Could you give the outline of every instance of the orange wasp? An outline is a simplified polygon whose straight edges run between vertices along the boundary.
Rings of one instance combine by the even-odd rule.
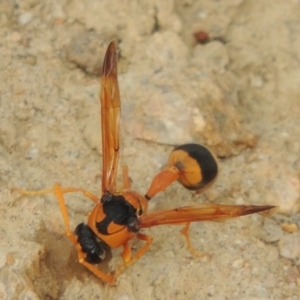
[[[100,198],[84,189],[78,188],[64,188],[59,184],[55,184],[52,190],[29,191],[17,189],[21,194],[38,195],[52,193],[56,195],[63,216],[67,237],[75,244],[78,254],[78,261],[106,283],[113,283],[119,274],[128,266],[139,259],[149,249],[153,238],[140,232],[140,229],[159,225],[172,224],[183,224],[184,228],[180,231],[185,235],[188,247],[193,254],[198,255],[191,245],[188,233],[191,222],[224,220],[254,213],[271,210],[273,206],[218,205],[214,204],[184,207],[147,213],[148,201],[158,193],[164,190],[177,179],[187,189],[202,192],[214,182],[218,173],[218,166],[214,155],[206,148],[197,144],[187,144],[176,147],[171,153],[166,167],[154,177],[149,189],[144,196],[130,189],[130,183],[127,166],[123,166],[123,189],[117,193],[116,182],[120,146],[119,141],[120,97],[117,76],[117,57],[115,43],[111,42],[106,52],[104,60],[100,94],[101,108],[102,141],[103,157],[102,194]],[[82,223],[77,226],[74,232],[70,229],[68,213],[63,194],[72,192],[80,192],[96,203],[89,215],[87,224]],[[109,274],[100,270],[96,265],[102,261],[105,256],[105,247],[116,248],[123,246],[122,257],[125,263],[113,274]],[[132,256],[129,241],[135,237],[146,243]]]

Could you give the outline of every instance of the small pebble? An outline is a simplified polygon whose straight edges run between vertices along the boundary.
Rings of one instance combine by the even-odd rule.
[[[39,153],[39,149],[37,147],[31,146],[28,150],[25,157],[27,159],[33,159],[37,157],[38,157]]]
[[[32,55],[29,55],[25,57],[25,60],[28,65],[32,65],[32,66],[36,64],[36,56]]]
[[[252,77],[250,83],[251,87],[258,88],[262,88],[264,84],[263,80],[261,76],[256,75],[255,77],[254,75],[253,79]]]
[[[294,224],[282,223],[281,226],[281,228],[285,231],[289,233],[297,232],[299,229],[297,225],[298,224]]]
[[[194,37],[197,42],[203,44],[207,43],[209,40],[209,36],[207,32],[203,31],[198,31],[194,33]]]
[[[238,269],[242,268],[244,265],[244,259],[240,258],[236,260],[235,260],[232,265],[233,268]]]
[[[66,59],[74,64],[86,72],[95,75],[99,76],[101,74],[103,59],[107,44],[113,39],[113,36],[102,36],[101,34],[94,32],[82,32],[84,33],[79,33],[73,37],[70,43],[66,49]]]
[[[270,243],[277,242],[283,235],[283,231],[281,227],[279,226],[278,225],[275,220],[266,218],[264,222],[263,230],[262,233],[262,237],[261,237],[265,242]]]
[[[286,258],[289,259],[299,259],[300,257],[300,231],[296,233],[288,234],[281,237],[279,242],[278,244],[279,248],[279,252],[281,256]]]
[[[24,12],[26,13],[22,13],[19,17],[18,20],[19,24],[24,26],[25,25],[31,22],[33,18],[33,14],[29,12]]]

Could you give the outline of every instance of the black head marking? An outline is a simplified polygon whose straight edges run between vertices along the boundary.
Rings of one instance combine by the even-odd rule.
[[[90,263],[94,264],[98,264],[99,263],[104,259],[105,253],[104,249],[103,248],[104,244],[102,241],[98,240],[96,236],[92,230],[85,224],[81,223],[76,227],[75,232],[76,236],[77,234],[78,239],[77,239],[82,249],[82,250],[86,255],[85,260]]]
[[[111,199],[108,201],[103,201],[103,210],[105,214],[105,218],[101,221],[96,223],[96,226],[99,232],[102,234],[108,235],[109,234],[107,230],[108,227],[111,222],[114,222],[115,224],[127,226],[129,230],[134,232],[138,231],[138,220],[136,214],[136,210],[124,197],[120,195],[116,196],[111,194]],[[106,196],[104,195],[102,198]]]

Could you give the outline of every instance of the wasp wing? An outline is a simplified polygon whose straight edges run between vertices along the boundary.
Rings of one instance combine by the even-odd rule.
[[[102,141],[103,162],[102,181],[102,193],[109,192],[114,194],[116,187],[116,179],[119,157],[119,131],[120,109],[120,97],[117,76],[117,60],[116,47],[114,42],[111,42],[107,49],[104,60],[101,81],[101,91],[100,95],[101,109]]]
[[[211,204],[206,205],[196,206],[187,206],[171,210],[163,210],[155,212],[141,216],[140,221],[139,228],[146,228],[159,225],[174,224],[188,223],[192,222],[205,221],[221,221],[245,215],[256,213],[265,212],[270,212],[275,206],[257,206],[251,205],[247,206],[243,205],[233,205]]]

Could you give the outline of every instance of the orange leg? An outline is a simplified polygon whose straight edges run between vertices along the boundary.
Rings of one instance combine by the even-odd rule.
[[[188,234],[190,227],[190,223],[186,223],[184,227],[181,230],[181,232],[184,236],[186,240],[187,246],[189,250],[192,254],[193,255],[199,258],[206,257],[212,258],[211,257],[211,255],[207,253],[203,253],[199,252],[193,248],[193,247],[190,240],[189,233]]]
[[[123,259],[124,262],[127,263],[131,260],[131,249],[128,241],[124,243],[123,246],[123,251],[121,255]]]
[[[98,277],[104,281],[108,283],[112,283],[115,281],[115,277],[109,274],[105,273],[101,271],[93,265],[89,263],[85,260],[85,255],[81,248],[80,244],[77,242],[77,238],[70,229],[68,213],[63,196],[63,193],[64,195],[66,189],[62,188],[59,184],[55,184],[53,191],[57,198],[63,217],[65,225],[66,233],[67,237],[71,240],[70,241],[74,243],[76,247],[78,255],[78,261],[92,272]]]
[[[89,263],[85,260],[85,255],[82,251],[80,246],[77,242],[77,244],[75,244],[78,254],[78,261],[88,269],[95,275],[102,280],[107,283],[112,284],[115,282],[116,278],[116,277],[109,274],[103,272],[93,265]]]
[[[139,259],[146,253],[150,246],[153,240],[153,238],[149,236],[144,234],[138,233],[136,236],[137,238],[146,242],[146,243],[132,258],[131,255],[131,250],[129,246],[129,243],[127,242],[124,243],[123,248],[122,257],[125,263],[119,268],[117,270],[115,273],[115,278],[119,276],[121,272],[123,272],[125,268],[137,261]]]
[[[128,173],[128,169],[127,165],[123,165],[122,169],[123,173],[123,188],[124,190],[128,189],[126,190],[130,189],[131,183],[130,184],[130,179]]]
[[[55,190],[56,186],[59,186],[63,194],[65,193],[78,192],[82,192],[85,196],[93,201],[93,202],[98,203],[99,203],[100,199],[95,195],[87,190],[80,188],[62,188],[58,183],[54,185],[53,189],[48,189],[36,191],[31,191],[14,188],[13,187],[12,192],[18,192],[21,194],[34,196],[38,195],[49,194],[54,193],[55,195]]]
[[[95,202],[100,200],[96,196],[89,192],[83,189],[77,188],[62,188],[57,182],[54,186],[52,190],[29,191],[17,189],[13,189],[22,194],[31,195],[40,195],[44,194],[53,193],[57,198],[63,218],[66,232],[66,235],[72,243],[74,243],[77,250],[78,257],[78,261],[97,276],[104,281],[111,284],[115,281],[115,277],[109,274],[103,272],[85,260],[85,255],[81,248],[80,244],[78,243],[76,235],[71,231],[69,222],[69,218],[67,209],[63,195],[64,193],[75,192],[81,192],[89,198]]]

